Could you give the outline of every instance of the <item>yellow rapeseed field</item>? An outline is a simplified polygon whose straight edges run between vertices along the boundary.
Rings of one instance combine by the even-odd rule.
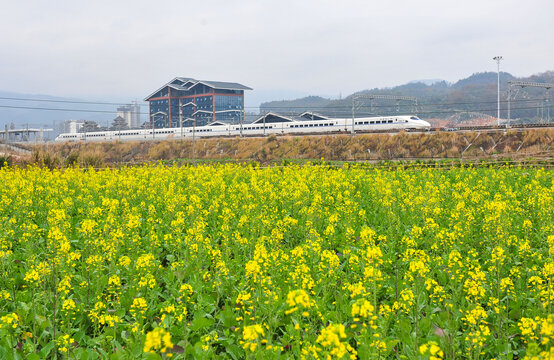
[[[0,172],[0,358],[29,359],[157,359],[161,358],[296,359],[554,359],[554,172],[538,169],[504,168],[474,168],[395,170],[356,166],[337,168],[324,165],[260,168],[255,166],[221,165],[190,167],[146,166],[95,171],[91,169],[2,168]]]

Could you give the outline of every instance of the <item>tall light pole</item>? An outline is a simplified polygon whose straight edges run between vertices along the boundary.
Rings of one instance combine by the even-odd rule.
[[[492,59],[497,62],[497,126],[500,126],[500,61],[504,58],[501,56],[496,56]]]

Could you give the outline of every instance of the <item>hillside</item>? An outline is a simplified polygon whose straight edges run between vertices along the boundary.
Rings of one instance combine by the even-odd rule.
[[[352,95],[362,94],[375,95],[396,95],[416,97],[419,105],[416,109],[412,104],[402,103],[398,105],[394,101],[382,100],[365,101],[356,107],[355,112],[358,116],[369,116],[388,115],[398,113],[416,113],[422,117],[436,123],[443,119],[443,124],[448,123],[452,124],[473,122],[484,123],[494,121],[491,117],[496,117],[497,85],[497,74],[493,72],[485,72],[471,75],[452,84],[442,81],[426,84],[422,82],[412,82],[391,88],[364,90],[339,100],[332,100],[314,96],[287,101],[276,101],[263,103],[260,107],[262,112],[273,111],[289,114],[295,114],[307,110],[312,110],[328,116],[352,116]],[[525,88],[518,93],[516,98],[512,104],[512,119],[518,119],[522,121],[539,121],[541,117],[545,118],[547,111],[543,112],[545,90],[538,88]],[[500,75],[501,105],[501,117],[506,118],[508,81],[512,80],[545,83],[554,83],[554,70],[531,76],[519,78],[502,71]]]
[[[554,129],[530,129],[528,130],[512,130],[505,132],[452,132],[380,134],[308,136],[270,136],[266,138],[220,138],[179,141],[175,140],[151,142],[93,143],[69,143],[32,146],[33,154],[28,157],[27,161],[52,166],[62,166],[72,164],[97,167],[127,163],[138,163],[161,160],[206,161],[258,161],[262,163],[269,163],[286,159],[311,160],[358,161],[373,161],[399,159],[428,158],[439,159],[448,158],[459,159],[484,158],[500,156],[507,156],[515,158],[537,156],[553,158],[554,150],[551,143],[554,138]]]
[[[0,91],[0,126],[3,130],[5,125],[19,127],[29,126],[30,127],[49,127],[55,130],[53,135],[57,134],[59,126],[63,121],[70,120],[90,120],[98,122],[100,124],[106,124],[112,121],[116,117],[118,105],[110,102],[102,103],[101,101],[96,103],[90,100],[79,99],[37,94],[26,94],[4,91]]]

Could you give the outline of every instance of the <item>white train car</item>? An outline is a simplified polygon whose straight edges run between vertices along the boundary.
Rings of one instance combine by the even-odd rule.
[[[81,133],[62,133],[54,141],[61,142],[138,141],[173,139],[184,139],[231,136],[257,136],[287,134],[315,134],[336,133],[356,131],[368,131],[413,130],[429,129],[431,125],[427,122],[413,115],[376,117],[354,118],[354,125],[351,118],[329,118],[311,113],[305,113],[298,117],[289,117],[273,113],[268,113],[251,123],[245,124],[228,124],[217,121],[204,126],[175,128],[143,129]]]

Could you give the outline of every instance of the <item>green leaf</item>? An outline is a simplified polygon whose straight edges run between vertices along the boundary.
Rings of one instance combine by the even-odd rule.
[[[203,317],[201,317],[193,320],[193,321],[190,328],[192,331],[198,331],[202,329],[208,328],[214,324],[214,320]]]
[[[159,355],[155,353],[149,352],[144,354],[144,359],[147,360],[157,360],[161,359],[160,355]]]
[[[226,347],[226,351],[234,360],[243,358],[243,353],[241,349],[236,345],[231,345]]]
[[[52,341],[43,347],[39,353],[41,354],[41,358],[47,358],[50,353],[55,347],[55,343]]]

